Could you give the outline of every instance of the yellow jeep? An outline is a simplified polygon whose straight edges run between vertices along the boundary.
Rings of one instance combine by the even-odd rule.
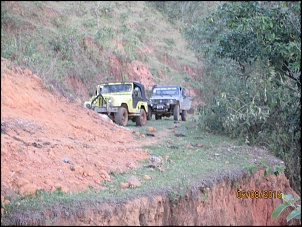
[[[85,108],[91,109],[99,113],[106,114],[116,123],[122,126],[126,126],[129,119],[136,123],[137,126],[142,126],[146,124],[147,120],[148,102],[146,97],[144,85],[139,82],[135,81],[126,81],[124,82],[116,82],[102,83],[97,85],[96,94],[89,99],[91,100],[84,103]]]

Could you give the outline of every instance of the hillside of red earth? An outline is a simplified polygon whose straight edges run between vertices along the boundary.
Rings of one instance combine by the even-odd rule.
[[[12,67],[8,60],[1,58],[1,193],[7,193],[11,190],[17,190],[22,194],[33,193],[37,190],[53,191],[59,188],[64,192],[72,192],[84,190],[91,186],[98,189],[103,181],[110,181],[109,172],[123,172],[130,168],[125,165],[130,162],[134,165],[138,165],[137,161],[149,158],[148,153],[137,144],[137,134],[125,127],[120,127],[107,118],[83,107],[83,103],[70,101],[45,89],[40,78],[27,69],[23,70],[17,67]],[[146,137],[146,142],[151,139]]]

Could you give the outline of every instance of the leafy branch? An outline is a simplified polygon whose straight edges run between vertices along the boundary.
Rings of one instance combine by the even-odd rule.
[[[290,213],[288,215],[286,219],[287,223],[288,222],[293,219],[296,219],[301,220],[301,210],[301,205],[297,204],[296,202],[301,199],[299,198],[301,197],[293,198],[294,197],[290,194],[286,195],[282,194],[282,199],[286,202],[281,204],[277,207],[276,207],[272,214],[272,219],[276,219],[280,214],[280,213],[288,207],[291,207],[295,209]],[[301,221],[300,220],[300,225],[301,223]]]

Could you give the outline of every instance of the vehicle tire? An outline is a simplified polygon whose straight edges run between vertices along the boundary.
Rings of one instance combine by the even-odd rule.
[[[134,119],[136,119],[136,125],[138,126],[142,126],[146,125],[147,119],[147,114],[145,110],[143,109],[141,109],[140,112],[140,116],[138,116]]]
[[[126,108],[122,107],[121,106],[118,110],[118,111],[115,116],[115,121],[118,125],[125,126],[127,125],[128,121],[128,113]]]
[[[181,117],[182,121],[186,121],[187,119],[187,111],[186,110],[182,110]]]
[[[155,117],[156,120],[158,120],[162,119],[162,116],[160,116],[156,114]]]
[[[152,110],[150,106],[148,106],[148,109],[147,120],[152,120]]]
[[[179,120],[179,105],[175,105],[173,108],[173,112],[174,120],[177,121]]]

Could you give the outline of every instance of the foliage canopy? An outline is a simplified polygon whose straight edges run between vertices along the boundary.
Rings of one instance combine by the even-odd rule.
[[[227,2],[221,5],[206,18],[195,18],[191,26],[188,26],[185,32],[185,36],[188,40],[191,48],[205,64],[205,78],[206,84],[203,94],[207,104],[204,108],[204,122],[205,127],[217,132],[244,137],[243,141],[249,144],[265,145],[288,164],[286,172],[296,191],[301,192],[300,184],[301,180],[300,176],[293,173],[300,173],[301,147],[301,129],[300,125],[301,103],[300,63],[301,59],[301,17],[300,2],[267,2],[257,1],[255,2]]]

